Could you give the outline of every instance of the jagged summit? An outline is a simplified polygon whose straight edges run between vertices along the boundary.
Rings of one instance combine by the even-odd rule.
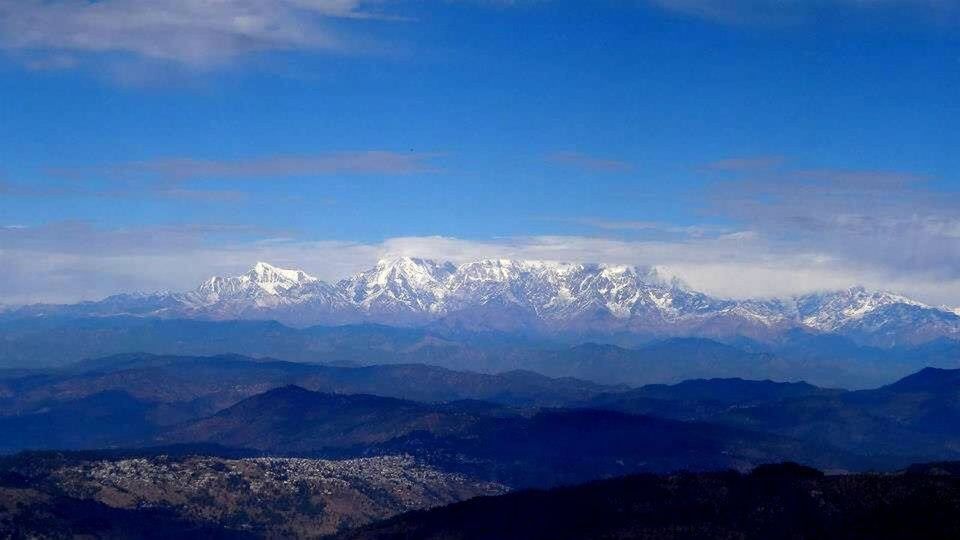
[[[861,320],[877,310],[888,306],[897,305],[913,306],[928,309],[926,305],[900,295],[883,291],[869,291],[860,285],[844,290],[806,295],[799,298],[797,307],[803,323],[808,326],[822,330],[831,331],[854,320]]]
[[[270,294],[278,294],[279,291],[287,290],[296,286],[307,283],[313,283],[319,281],[316,277],[311,276],[300,270],[293,270],[280,268],[264,262],[257,262],[251,270],[245,275],[254,283]]]
[[[190,292],[155,295],[117,295],[102,301],[64,307],[70,313],[101,315],[121,314],[214,319],[272,319],[291,325],[371,323],[405,326],[432,326],[462,330],[485,330],[584,335],[634,334],[648,338],[677,337],[744,338],[773,341],[797,328],[806,332],[842,334],[867,343],[888,346],[943,338],[960,339],[960,315],[950,310],[933,308],[899,295],[856,287],[845,290],[804,295],[778,300],[733,300],[716,298],[689,288],[656,267],[507,259],[485,259],[458,264],[404,256],[382,258],[375,266],[331,285],[301,270],[284,268],[259,261],[248,272],[234,276],[214,276]],[[47,307],[35,313],[55,313],[56,307]]]
[[[279,279],[294,281],[316,281],[317,279],[300,270],[281,268],[262,261],[256,263],[252,269],[247,274],[256,277],[257,281],[271,281]]]
[[[213,276],[189,294],[193,295],[195,301],[206,302],[216,302],[225,297],[238,296],[257,297],[265,294],[275,296],[305,284],[316,283],[320,280],[300,270],[291,270],[282,268],[263,262],[257,262],[249,271],[241,275],[229,277]]]
[[[408,257],[380,259],[374,268],[357,274],[337,284],[337,288],[348,299],[367,311],[390,313],[402,322],[410,322],[414,319],[421,319],[437,312],[446,292],[445,284],[457,268],[451,263],[439,263],[432,260]]]

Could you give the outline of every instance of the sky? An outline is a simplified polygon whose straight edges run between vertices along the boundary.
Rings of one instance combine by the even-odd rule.
[[[700,290],[723,297],[772,297],[861,285],[899,292],[934,305],[960,306],[960,4],[954,0],[473,0],[0,0],[0,304],[78,301],[130,290],[186,290],[213,274],[240,274],[259,259],[334,280],[372,266],[379,257],[410,255],[460,262],[493,256],[654,266]]]

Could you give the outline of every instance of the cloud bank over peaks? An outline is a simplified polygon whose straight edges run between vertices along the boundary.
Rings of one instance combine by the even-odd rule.
[[[721,298],[782,297],[814,291],[843,289],[858,284],[873,289],[898,291],[932,305],[960,305],[960,278],[945,279],[920,272],[893,272],[881,266],[860,263],[816,251],[803,251],[750,232],[687,238],[683,240],[637,240],[568,235],[473,239],[438,236],[392,237],[376,243],[285,239],[265,231],[210,225],[195,225],[110,229],[78,221],[30,227],[0,228],[0,254],[5,262],[5,279],[0,282],[1,303],[66,302],[100,298],[123,291],[182,290],[186,284],[198,283],[212,275],[233,275],[246,269],[255,261],[269,261],[281,267],[297,267],[324,281],[333,282],[371,267],[380,258],[408,256],[460,263],[483,259],[501,259],[591,262],[656,268],[666,279],[678,278],[693,288]]]

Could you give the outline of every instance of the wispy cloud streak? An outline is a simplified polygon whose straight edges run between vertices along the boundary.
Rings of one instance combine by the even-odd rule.
[[[230,0],[208,1],[186,0],[0,0],[0,48],[21,53],[39,52],[41,57],[30,57],[31,62],[45,69],[71,67],[77,65],[77,54],[124,54],[139,58],[173,63],[197,69],[209,69],[250,54],[267,51],[302,50],[345,52],[358,47],[364,40],[342,32],[334,22],[351,19],[390,18],[374,10],[378,3],[359,0]]]
[[[225,178],[229,179],[285,177],[320,176],[335,174],[367,174],[400,175],[429,172],[437,172],[437,168],[428,162],[435,154],[393,152],[389,151],[360,151],[356,152],[342,152],[302,156],[271,156],[232,160],[206,160],[190,158],[164,159],[115,165],[108,168],[108,173],[115,177],[146,175],[153,175],[165,179],[181,180],[201,178]]]

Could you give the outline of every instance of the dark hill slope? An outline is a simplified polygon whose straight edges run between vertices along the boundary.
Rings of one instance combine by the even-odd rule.
[[[626,389],[567,378],[552,378],[526,371],[490,374],[450,370],[434,366],[401,364],[363,367],[340,367],[271,360],[260,360],[234,355],[206,357],[164,356],[133,354],[88,360],[64,369],[11,377],[0,381],[0,414],[25,411],[60,401],[67,401],[106,391],[124,391],[140,399],[157,402],[194,402],[207,407],[208,414],[231,405],[245,398],[274,388],[293,384],[317,391],[337,393],[363,393],[428,402],[474,399],[519,406],[559,406]]]
[[[106,391],[30,413],[0,417],[0,454],[26,449],[81,449],[104,448],[147,440],[158,431],[154,419],[159,412],[157,405],[141,401],[121,391]]]
[[[318,393],[292,386],[273,390],[247,399],[212,416],[174,428],[156,439],[156,444],[213,444],[229,447],[253,449],[275,455],[328,456],[413,455],[440,468],[514,486],[548,486],[639,472],[669,472],[679,470],[747,469],[762,462],[796,459],[835,469],[855,469],[875,465],[870,460],[780,436],[748,431],[733,427],[631,415],[613,411],[548,409],[527,417],[483,402],[460,402],[428,404],[367,395],[341,395]]]
[[[672,476],[634,476],[547,491],[524,491],[496,497],[480,498],[429,511],[409,513],[366,528],[336,537],[342,540],[380,540],[410,538],[426,540],[542,540],[731,538],[754,539],[787,538],[852,538],[947,539],[960,537],[960,477],[922,474],[825,476],[804,467],[789,466],[768,466],[746,475],[736,473],[688,474]]]
[[[250,397],[212,416],[176,428],[160,437],[161,443],[211,443],[231,447],[256,449],[276,454],[312,454],[334,449],[380,443],[418,431],[442,434],[460,431],[477,421],[478,417],[457,406],[434,405],[371,395],[345,395],[314,392],[295,386],[287,386]]]
[[[760,463],[790,459],[803,461],[834,469],[856,470],[881,464],[830,448],[783,437],[753,432],[731,427],[596,410],[547,410],[530,417],[483,418],[460,433],[440,434],[419,432],[376,446],[373,451],[381,453],[407,453],[416,455],[443,468],[517,487],[561,485],[639,472],[669,472],[684,470],[748,469]]]
[[[928,368],[890,385],[876,389],[827,395],[816,395],[734,408],[710,417],[710,421],[797,438],[844,449],[865,455],[898,455],[909,461],[955,459],[960,458],[960,371]]]
[[[648,385],[633,390],[599,395],[580,406],[627,412],[634,414],[643,414],[683,420],[704,420],[735,407],[769,404],[785,400],[815,396],[833,396],[844,392],[843,390],[823,389],[804,382],[788,383],[765,380],[759,381],[732,378],[728,379],[699,379],[686,381],[672,385]]]

